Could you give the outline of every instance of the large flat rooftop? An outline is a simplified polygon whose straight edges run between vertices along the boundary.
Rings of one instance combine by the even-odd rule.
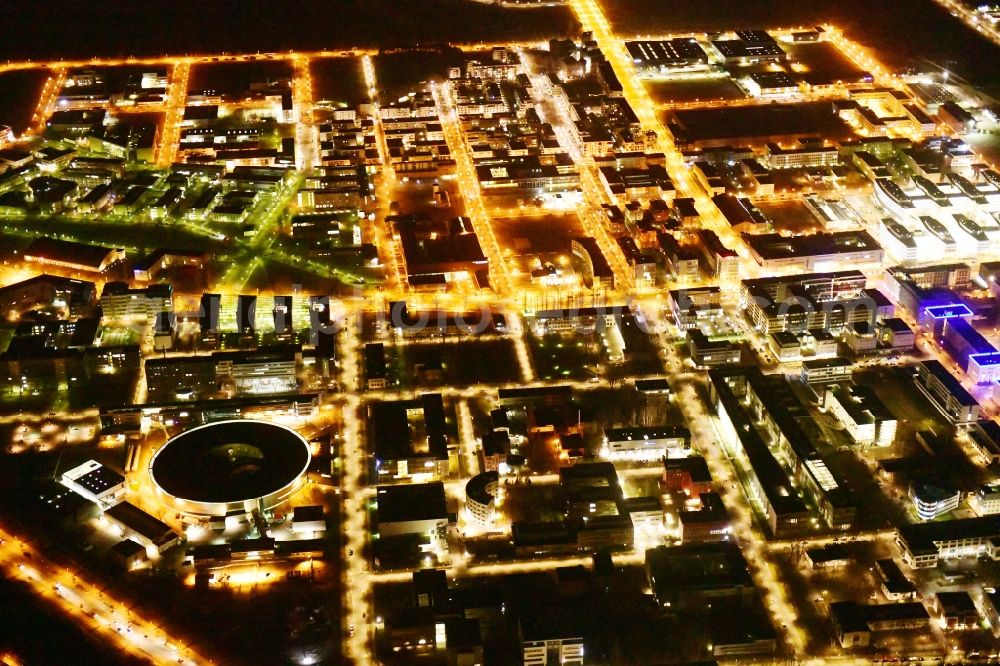
[[[833,113],[831,105],[827,102],[808,102],[799,104],[775,104],[681,110],[671,113],[669,124],[679,143],[692,143],[722,141],[735,143],[760,141],[773,137],[810,137],[836,139],[853,137],[853,133],[845,123]]]

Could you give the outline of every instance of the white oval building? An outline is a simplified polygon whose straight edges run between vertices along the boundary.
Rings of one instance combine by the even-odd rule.
[[[183,432],[170,439],[153,456],[149,469],[151,479],[161,499],[175,510],[188,514],[206,516],[221,516],[238,511],[251,511],[259,506],[266,510],[285,502],[300,489],[305,480],[311,457],[308,441],[294,430],[278,424],[253,420],[228,420],[202,425]]]

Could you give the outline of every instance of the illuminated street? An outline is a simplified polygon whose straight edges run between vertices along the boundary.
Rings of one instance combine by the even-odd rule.
[[[136,613],[128,606],[108,596],[87,582],[82,575],[49,563],[29,544],[13,536],[8,531],[0,530],[0,558],[6,576],[23,582],[31,586],[37,594],[51,601],[80,623],[101,634],[103,639],[117,644],[123,652],[162,663],[166,661],[190,664],[209,664],[214,662],[198,654],[177,637],[169,636],[156,624]]]

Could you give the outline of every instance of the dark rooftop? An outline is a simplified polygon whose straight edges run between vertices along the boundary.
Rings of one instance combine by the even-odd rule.
[[[447,511],[444,487],[440,481],[435,483],[381,486],[377,487],[377,519],[379,524],[401,522],[443,519],[447,519]]]

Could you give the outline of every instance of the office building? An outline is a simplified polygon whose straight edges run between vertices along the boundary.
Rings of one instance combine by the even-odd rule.
[[[680,537],[683,543],[702,541],[724,541],[729,539],[732,531],[731,524],[728,513],[719,495],[713,492],[702,492],[700,496],[701,508],[697,510],[681,509],[678,513],[678,520],[680,528]]]
[[[726,440],[723,444],[738,457],[750,472],[751,500],[775,535],[808,530],[811,525],[809,511],[803,498],[808,497],[828,526],[835,529],[846,529],[852,525],[856,512],[852,494],[843,479],[829,468],[803,429],[801,420],[810,418],[783,376],[766,376],[753,367],[710,371],[710,397],[719,417]],[[775,455],[780,451],[782,463]]]
[[[497,497],[500,491],[499,482],[499,474],[495,471],[486,471],[472,477],[467,483],[465,488],[467,513],[473,525],[485,529],[493,525]]]
[[[847,601],[830,603],[830,614],[839,644],[843,648],[865,647],[871,644],[872,633],[878,632],[911,629],[926,629],[930,622],[930,616],[923,604],[916,602],[865,605]]]
[[[825,408],[843,424],[854,442],[859,445],[888,446],[894,441],[897,421],[872,388],[866,385],[844,384],[835,384],[827,389],[824,400]]]
[[[172,286],[168,284],[156,284],[140,288],[130,288],[126,282],[106,282],[100,300],[101,313],[104,320],[117,321],[137,319],[143,319],[151,321],[162,312],[169,312],[173,310],[172,295]]]
[[[909,485],[908,495],[919,519],[927,521],[935,519],[958,508],[962,501],[962,494],[959,489],[943,479],[935,478],[922,478],[913,480]]]
[[[913,568],[935,567],[943,560],[973,558],[983,556],[996,557],[994,542],[1000,539],[1000,515],[989,515],[981,517],[958,519],[904,525],[898,528],[896,542],[904,562]]]
[[[957,425],[970,425],[979,420],[981,408],[978,402],[938,360],[928,360],[918,364],[914,379],[916,385],[951,422]]]
[[[715,286],[673,290],[668,292],[668,303],[675,325],[682,330],[688,330],[698,328],[704,324],[710,324],[725,316],[721,301],[721,289]]]
[[[654,460],[666,457],[685,457],[690,450],[690,433],[687,428],[680,426],[660,426],[658,427],[639,427],[605,428],[603,442],[606,457],[636,460]]]
[[[876,560],[876,570],[881,584],[880,586],[883,593],[889,600],[894,601],[915,600],[917,596],[917,590],[915,586],[904,574],[896,562],[889,558]]]
[[[373,453],[373,471],[380,480],[413,478],[430,479],[445,477],[449,474],[453,452],[447,432],[444,403],[441,394],[425,394],[410,400],[371,402],[368,407],[369,444]]]
[[[981,487],[969,496],[969,506],[980,516],[992,515],[1000,512],[1000,484],[989,484]]]
[[[989,464],[1000,462],[1000,424],[991,419],[984,419],[975,423],[968,431],[969,440],[974,450]]]
[[[865,289],[866,277],[859,271],[842,271],[831,273],[813,273],[742,280],[741,285],[740,304],[752,325],[762,333],[768,334],[781,330],[799,331],[810,330],[823,330],[838,331],[848,324],[859,321],[874,324],[883,306],[874,290]]]
[[[729,340],[712,340],[699,329],[694,328],[687,331],[688,345],[688,351],[695,365],[702,367],[712,367],[740,363],[742,356],[742,350],[739,344]]]
[[[668,490],[684,492],[690,496],[695,497],[712,491],[712,478],[707,463],[703,457],[697,456],[676,458],[663,458],[664,473],[662,477],[664,488]]]
[[[737,252],[724,245],[715,232],[709,229],[699,229],[698,236],[706,264],[716,278],[724,282],[731,282],[739,279],[739,256]]]
[[[733,609],[748,605],[755,595],[756,591],[747,563],[736,544],[728,542],[699,544],[686,544],[670,547],[660,546],[646,550],[645,563],[647,579],[658,604],[672,613],[711,604],[729,604]]]
[[[434,483],[378,486],[376,490],[376,528],[378,536],[387,537],[413,535],[423,535],[435,541],[444,537],[449,522],[444,487],[439,481]]]

